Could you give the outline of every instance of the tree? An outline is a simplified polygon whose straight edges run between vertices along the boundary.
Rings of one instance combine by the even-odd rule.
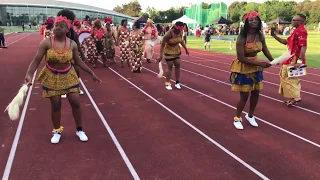
[[[202,8],[205,9],[210,9],[211,8],[211,4],[203,2],[200,4],[202,4]]]
[[[129,16],[136,17],[140,16],[144,13],[140,12],[142,11],[142,8],[138,0],[132,0],[128,3],[125,3],[120,6],[119,5],[112,9],[117,12],[122,13]]]

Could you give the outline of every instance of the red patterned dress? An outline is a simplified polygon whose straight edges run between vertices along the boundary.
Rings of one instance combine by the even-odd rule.
[[[85,43],[84,43],[87,48],[87,56],[90,61],[93,61],[93,67],[96,67],[97,61],[99,57],[99,55],[103,55],[103,59],[106,55],[106,50],[103,44],[103,40],[105,36],[106,33],[104,29],[102,28],[98,28],[100,29],[93,29],[91,33],[92,35],[84,40]],[[106,64],[103,65],[106,66]]]
[[[143,33],[140,32],[140,30],[136,31],[133,31],[131,32],[129,41],[130,43],[131,55],[130,64],[132,68],[132,72],[136,73],[141,73],[142,69],[143,48],[143,43],[142,41]]]
[[[129,68],[130,66],[130,62],[129,62],[131,58],[131,49],[129,45],[130,33],[129,29],[128,28],[124,28],[122,27],[119,31],[119,41],[120,53],[120,57],[122,66],[123,68],[123,64],[125,60],[126,61],[128,65]]]

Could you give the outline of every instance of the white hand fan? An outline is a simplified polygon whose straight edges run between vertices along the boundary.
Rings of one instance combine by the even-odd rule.
[[[19,118],[20,110],[20,106],[23,104],[24,98],[25,97],[29,87],[27,86],[29,85],[24,84],[20,89],[18,93],[10,103],[7,107],[4,112],[8,111],[9,118],[12,120],[17,120]]]
[[[290,53],[292,52],[288,49],[288,50],[279,57],[274,59],[274,60],[270,62],[272,65],[278,64],[284,62],[286,60],[287,60],[293,56],[295,55]]]
[[[159,64],[159,69],[158,78],[161,78],[163,75],[163,70],[162,63],[161,62],[157,63]]]

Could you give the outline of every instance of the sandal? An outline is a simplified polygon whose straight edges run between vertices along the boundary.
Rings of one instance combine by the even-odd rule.
[[[297,105],[300,101],[301,103],[301,98],[300,100],[296,100],[292,99],[292,100],[287,101],[286,105],[287,103],[287,106],[292,106]]]

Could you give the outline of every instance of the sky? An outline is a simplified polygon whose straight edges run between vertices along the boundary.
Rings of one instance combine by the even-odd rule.
[[[148,6],[153,7],[154,7],[159,10],[166,10],[172,7],[188,6],[190,3],[193,4],[197,4],[203,1],[203,2],[210,3],[215,3],[224,2],[228,5],[229,5],[235,0],[139,0],[140,3],[142,7],[142,11],[145,12],[145,11]],[[100,0],[61,0],[64,1],[76,3],[94,6],[111,10],[118,5],[120,5],[126,2],[130,2],[130,0],[104,0],[106,1]],[[247,0],[247,2],[262,2],[265,0]],[[301,0],[294,0],[297,1],[303,1]],[[243,0],[239,0],[237,1],[241,1]]]

